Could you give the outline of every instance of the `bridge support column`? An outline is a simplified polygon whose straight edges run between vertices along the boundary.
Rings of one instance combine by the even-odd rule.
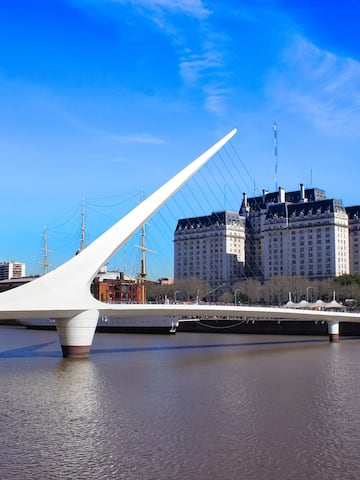
[[[82,312],[73,317],[56,319],[56,325],[64,359],[65,358],[88,358],[98,320],[99,314],[98,310],[88,310],[83,312]]]
[[[332,342],[339,342],[339,322],[328,322],[328,327],[329,341]]]

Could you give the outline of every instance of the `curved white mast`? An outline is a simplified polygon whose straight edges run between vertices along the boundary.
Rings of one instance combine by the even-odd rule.
[[[164,203],[192,177],[194,173],[198,170],[235,135],[237,129],[234,129],[191,163],[126,215],[77,255],[62,265],[43,276],[18,288],[0,294],[0,319],[3,311],[13,312],[19,318],[26,318],[30,313],[32,317],[35,310],[39,316],[45,316],[52,312],[59,318],[66,317],[70,314],[88,309],[99,308],[98,302],[90,293],[90,285],[100,268]]]
[[[15,318],[50,317],[56,318],[58,332],[64,356],[88,356],[100,311],[104,310],[109,306],[97,300],[91,295],[90,288],[92,281],[101,267],[129,238],[217,152],[235,135],[238,130],[234,129],[197,158],[131,211],[81,252],[59,267],[43,276],[18,288],[7,291],[0,294],[0,318]]]

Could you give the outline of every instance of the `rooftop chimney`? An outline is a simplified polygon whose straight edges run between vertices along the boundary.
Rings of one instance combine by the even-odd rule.
[[[243,196],[242,203],[241,205],[239,214],[241,215],[245,215],[249,210],[247,203],[247,195],[244,191]]]
[[[279,203],[285,203],[285,189],[283,187],[279,187],[279,193],[278,197],[279,199]]]
[[[304,185],[302,182],[300,185],[300,202],[305,202],[305,190]]]

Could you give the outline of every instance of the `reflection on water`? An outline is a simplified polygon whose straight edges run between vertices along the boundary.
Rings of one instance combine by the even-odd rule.
[[[56,333],[0,328],[1,412],[1,440],[0,459],[2,479],[150,479],[294,479],[355,479],[360,477],[358,458],[360,415],[358,407],[360,340],[350,340],[331,345],[323,338],[180,333],[175,336],[114,335],[96,334],[90,360],[62,360]]]

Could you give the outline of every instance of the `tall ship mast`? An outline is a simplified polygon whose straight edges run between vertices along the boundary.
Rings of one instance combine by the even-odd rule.
[[[146,271],[146,261],[145,240],[145,227],[143,224],[141,231],[141,267],[140,277],[141,293],[141,303],[146,303],[145,279],[147,274]]]
[[[77,254],[84,250],[85,248],[85,200],[83,197],[82,201],[81,218],[81,229],[80,227],[81,233],[80,246],[76,253]]]
[[[49,263],[48,258],[49,250],[47,244],[47,234],[46,225],[44,225],[43,236],[43,245],[42,249],[43,253],[43,261],[39,263],[42,263],[44,271],[43,273],[46,274],[49,272],[49,267],[51,266]]]
[[[146,303],[147,299],[146,298],[146,293],[145,280],[147,275],[146,268],[146,252],[155,253],[155,251],[150,249],[146,248],[145,243],[145,224],[143,224],[141,228],[141,245],[135,245],[141,249],[141,270],[139,276],[139,280],[141,291],[140,300],[142,304]],[[143,192],[141,192],[141,203],[143,200]]]
[[[139,316],[131,316],[130,318],[122,316],[116,317],[100,316],[96,330],[110,333],[122,332],[141,333],[157,333],[174,334],[179,323],[179,317],[163,316],[161,315],[155,318],[141,315]],[[146,289],[146,279],[147,275],[146,268],[146,252],[156,253],[155,251],[147,248],[145,244],[145,223],[141,228],[141,242],[136,247],[141,249],[141,264],[135,288],[136,301],[143,304],[147,302]],[[56,330],[55,320],[51,318],[34,318],[19,321],[19,324],[32,329],[45,329]],[[85,201],[83,198],[81,213],[81,231],[80,244],[79,248],[76,252],[78,255],[85,247]],[[43,259],[44,273],[48,273],[50,265],[48,261],[47,233],[45,225],[43,236]],[[98,290],[94,296],[102,301],[110,301],[102,298]],[[118,275],[117,280],[110,280],[110,282],[118,282],[122,281]]]
[[[141,303],[146,303],[147,299],[146,298],[146,293],[145,282],[147,274],[146,269],[146,252],[155,253],[155,251],[150,249],[146,248],[145,243],[145,225],[143,225],[141,229],[141,246],[137,247],[140,248],[142,252],[141,257],[141,271],[139,277],[139,279],[141,287]]]

